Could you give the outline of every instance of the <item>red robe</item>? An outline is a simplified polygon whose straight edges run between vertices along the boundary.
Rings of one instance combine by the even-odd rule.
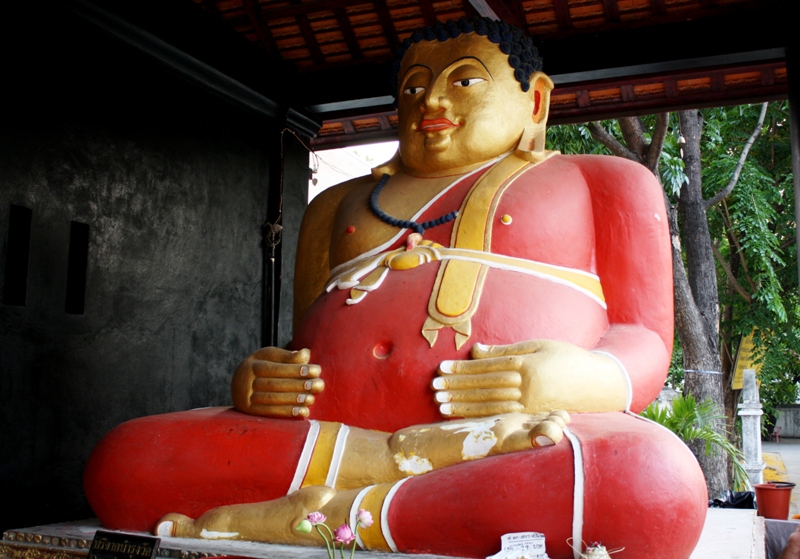
[[[440,262],[432,262],[410,270],[390,271],[382,285],[355,305],[345,303],[351,292],[335,288],[319,297],[305,316],[290,347],[309,347],[312,362],[321,365],[326,388],[311,408],[313,418],[390,432],[410,425],[442,421],[429,385],[441,360],[468,358],[472,343],[504,344],[531,339],[554,339],[613,354],[625,367],[631,386],[631,410],[639,411],[657,395],[665,376],[672,342],[671,259],[666,218],[661,191],[646,168],[617,158],[557,156],[525,171],[501,193],[495,211],[486,215],[492,228],[490,252],[598,274],[608,309],[568,285],[508,270],[489,269],[474,316],[469,341],[457,350],[452,329],[442,328],[433,346],[421,334]],[[571,557],[567,537],[602,542],[607,548],[626,547],[617,557],[689,557],[702,529],[707,501],[702,473],[688,449],[670,433],[630,414],[574,414],[569,436],[555,446],[468,462],[414,478],[398,487],[386,515],[397,550],[481,557],[497,552],[501,534],[518,531],[544,531],[550,557]],[[308,433],[308,421],[262,419],[218,408],[145,418],[121,425],[100,442],[86,468],[85,485],[90,504],[107,527],[150,530],[164,513],[178,512],[194,517],[215,506],[275,499],[287,493]],[[418,221],[435,218],[458,208],[480,172],[435,202]],[[427,230],[425,238],[450,246],[453,223]]]

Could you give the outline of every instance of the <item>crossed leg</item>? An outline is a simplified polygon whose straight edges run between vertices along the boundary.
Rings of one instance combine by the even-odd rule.
[[[520,531],[538,531],[546,534],[548,555],[555,559],[574,556],[567,539],[602,542],[608,549],[625,547],[624,557],[675,559],[689,557],[702,529],[707,503],[704,478],[693,456],[676,437],[655,425],[624,413],[574,414],[566,437],[555,445],[470,460],[406,479],[390,450],[383,457],[390,480],[371,487],[332,490],[309,487],[286,496],[297,477],[294,467],[301,459],[311,426],[309,422],[265,420],[227,410],[211,409],[136,420],[109,434],[89,461],[86,477],[87,498],[106,527],[153,531],[159,519],[172,510],[201,520],[197,531],[247,533],[243,526],[206,521],[221,513],[205,512],[232,503],[256,503],[249,518],[256,525],[272,514],[286,520],[275,538],[291,537],[295,543],[314,544],[320,540],[300,538],[293,528],[305,514],[320,508],[335,526],[361,507],[370,511],[377,522],[359,534],[364,548],[481,557],[497,552],[501,534]],[[187,526],[186,517],[172,517],[177,525]],[[386,445],[390,435],[375,434]],[[436,456],[421,456],[436,464]]]
[[[334,483],[337,490],[323,486],[304,487],[282,498],[263,502],[223,506],[207,511],[195,520],[182,514],[168,514],[157,524],[156,533],[164,536],[197,537],[208,539],[239,539],[291,544],[320,543],[315,537],[302,534],[292,529],[311,512],[320,511],[330,518],[348,522],[355,502],[361,503],[368,492],[364,487],[379,484],[390,490],[394,482],[461,463],[498,455],[556,444],[563,438],[563,429],[570,419],[566,412],[533,415],[514,413],[473,420],[464,420],[410,427],[390,434],[348,427],[346,442]]]

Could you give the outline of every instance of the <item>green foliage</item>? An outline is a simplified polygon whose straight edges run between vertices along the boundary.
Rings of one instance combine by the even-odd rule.
[[[680,341],[676,335],[673,350],[667,377],[666,384],[672,388],[680,390],[683,386],[684,375],[685,377],[683,362],[683,353]]]
[[[601,144],[593,139],[587,126],[583,124],[577,124],[575,125],[561,125],[548,128],[547,133],[547,148],[553,150],[557,150],[564,154],[600,154],[611,155],[610,151]],[[608,125],[616,128],[618,133],[618,126],[617,121],[604,121],[602,125]]]
[[[660,169],[662,182],[668,194],[672,198],[677,198],[681,187],[687,180],[685,173],[685,166],[682,158],[678,155],[673,155],[665,151],[662,152],[661,165]]]
[[[655,402],[650,404],[640,415],[660,424],[672,431],[687,444],[693,442],[699,441],[704,443],[706,455],[721,451],[726,453],[730,458],[734,468],[733,482],[735,491],[741,491],[747,488],[748,478],[743,466],[744,457],[741,451],[732,443],[723,431],[719,429],[719,425],[724,423],[725,417],[713,402],[707,400],[699,404],[690,396],[681,396],[672,401],[672,408],[661,407]]]
[[[770,103],[763,132],[754,145],[746,161],[736,187],[728,198],[708,212],[710,230],[722,257],[729,264],[730,274],[718,265],[721,304],[732,309],[732,318],[720,325],[735,343],[755,328],[759,329],[755,339],[757,361],[761,363],[761,396],[767,415],[774,417],[776,406],[795,402],[800,371],[800,301],[798,297],[796,232],[787,103]],[[743,146],[756,124],[761,105],[706,109],[703,143],[703,178],[705,195],[710,197],[729,181]],[[750,297],[750,302],[731,285],[734,280]]]

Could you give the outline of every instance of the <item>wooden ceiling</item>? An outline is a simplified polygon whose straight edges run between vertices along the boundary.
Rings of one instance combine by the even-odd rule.
[[[785,48],[788,32],[786,5],[782,0],[276,0],[192,0],[212,17],[240,34],[274,58],[292,66],[300,83],[298,101],[317,114],[324,124],[314,143],[319,146],[379,140],[395,136],[396,118],[388,92],[388,63],[399,44],[417,28],[449,19],[491,13],[528,31],[539,47],[547,71],[557,84],[552,97],[551,122],[574,122],[632,114],[645,114],[660,110],[785,98],[787,94]]]

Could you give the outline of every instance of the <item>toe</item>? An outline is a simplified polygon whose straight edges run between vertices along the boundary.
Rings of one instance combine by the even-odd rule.
[[[563,431],[561,427],[553,421],[545,420],[531,430],[529,435],[534,448],[538,447],[549,446],[558,443],[563,437]]]
[[[164,516],[158,523],[155,530],[155,534],[159,536],[170,537],[192,537],[191,530],[193,523],[193,519],[183,515],[174,513],[171,513]]]

